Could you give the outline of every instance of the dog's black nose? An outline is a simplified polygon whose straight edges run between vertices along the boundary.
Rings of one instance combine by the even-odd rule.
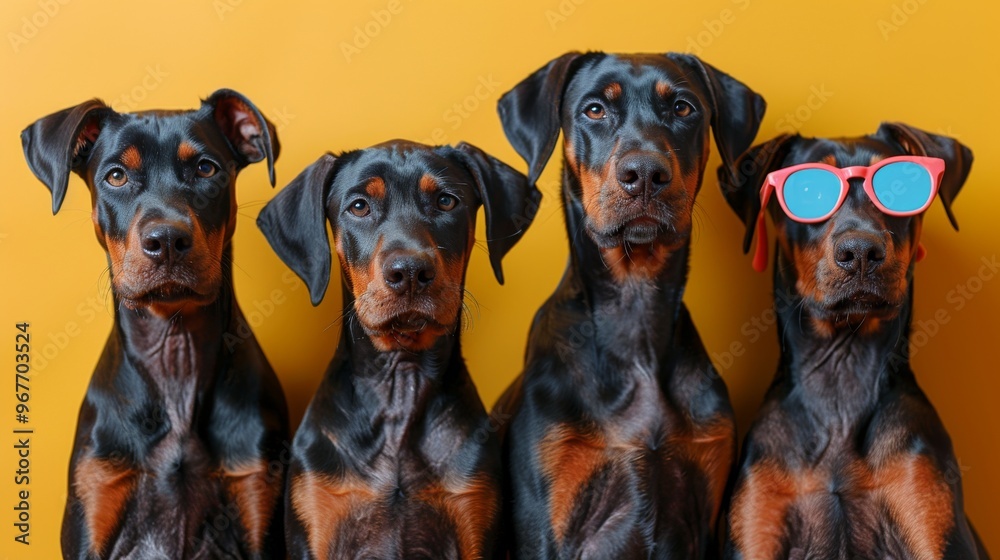
[[[193,240],[190,228],[178,223],[156,222],[146,226],[141,233],[141,244],[143,252],[152,260],[159,264],[170,264],[184,257],[191,249],[193,245]]]
[[[396,253],[385,260],[383,264],[383,277],[388,287],[398,295],[413,294],[418,294],[425,290],[433,281],[436,275],[435,264],[430,255],[420,252],[407,252],[405,253]]]
[[[669,163],[663,155],[654,153],[637,153],[626,155],[620,158],[616,166],[617,178],[621,186],[626,193],[633,197],[645,196],[650,198],[656,195],[669,185],[672,179]]]
[[[884,242],[873,235],[861,233],[853,233],[843,237],[837,242],[835,250],[835,258],[838,266],[850,273],[854,274],[859,273],[863,275],[874,271],[884,260],[886,256],[886,247]]]

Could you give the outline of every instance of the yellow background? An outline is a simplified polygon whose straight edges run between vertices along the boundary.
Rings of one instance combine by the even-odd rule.
[[[89,197],[82,181],[73,176],[62,212],[51,217],[49,192],[28,172],[17,133],[36,118],[96,96],[122,109],[191,108],[218,87],[231,87],[247,95],[278,127],[283,149],[276,168],[280,188],[322,153],[366,146],[391,138],[475,143],[521,170],[526,167],[505,141],[495,110],[495,98],[553,57],[572,49],[623,52],[690,51],[728,72],[764,95],[770,105],[758,139],[762,141],[791,126],[815,136],[857,135],[874,131],[881,120],[897,120],[958,138],[977,154],[972,174],[954,207],[963,231],[952,232],[938,203],[929,211],[923,236],[930,256],[917,267],[916,321],[948,320],[929,332],[913,361],[918,377],[951,433],[964,478],[967,510],[995,554],[1000,554],[1000,480],[995,476],[1000,455],[999,280],[974,281],[982,262],[997,257],[1000,163],[996,151],[1000,4],[978,0],[859,0],[813,3],[795,0],[623,1],[618,0],[466,1],[397,0],[396,13],[382,25],[371,12],[387,10],[390,0],[284,3],[255,0],[205,0],[176,2],[9,0],[2,7],[0,142],[4,174],[0,191],[0,340],[0,430],[0,558],[56,558],[68,462],[78,405],[111,325],[105,257],[91,233]],[[687,300],[704,341],[727,382],[744,431],[774,371],[779,347],[772,326],[754,343],[742,326],[771,307],[770,276],[754,274],[740,250],[742,226],[724,203],[711,172],[699,198]],[[327,300],[316,310],[254,226],[254,217],[273,194],[263,164],[246,169],[239,181],[240,223],[235,237],[236,293],[288,395],[294,423],[298,422],[338,341],[339,274]],[[495,285],[485,251],[475,251],[467,285],[476,302],[473,323],[464,336],[465,355],[485,402],[490,405],[519,370],[529,320],[562,274],[567,249],[558,199],[558,160],[554,160],[540,182],[546,197],[534,225],[504,263],[507,286]],[[30,321],[35,358],[52,357],[32,381],[32,546],[13,543],[14,322]],[[957,299],[956,284],[980,289],[969,299]],[[733,343],[745,350],[741,356],[726,356]],[[354,43],[359,51],[346,57],[343,45]],[[371,38],[355,41],[367,24]]]

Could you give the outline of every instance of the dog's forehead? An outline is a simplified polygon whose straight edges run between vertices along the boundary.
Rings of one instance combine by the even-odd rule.
[[[141,151],[153,152],[158,156],[171,156],[174,152],[161,150],[164,146],[175,149],[182,143],[189,144],[192,150],[200,150],[218,144],[220,148],[224,141],[223,136],[215,123],[203,111],[191,110],[181,111],[150,110],[146,111],[120,114],[104,122],[97,143],[105,143],[110,150],[123,150],[135,145]]]
[[[649,89],[659,83],[674,88],[691,88],[690,81],[683,70],[667,56],[659,54],[606,54],[585,61],[576,73],[568,86],[567,91],[585,95],[592,88],[602,88],[612,83],[617,83],[624,89]]]
[[[453,160],[440,154],[436,148],[407,141],[392,141],[352,153],[337,174],[334,183],[334,190],[346,190],[366,183],[375,178],[380,179],[394,191],[416,191],[427,186],[430,180],[439,185],[446,184],[459,187],[469,186],[470,179],[464,169]]]
[[[782,168],[805,163],[824,163],[838,167],[859,166],[869,166],[885,158],[906,154],[900,147],[877,138],[867,136],[863,137],[823,139],[819,138],[799,140],[785,158]]]

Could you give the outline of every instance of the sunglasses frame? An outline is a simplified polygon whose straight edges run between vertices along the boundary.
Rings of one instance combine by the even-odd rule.
[[[823,163],[805,163],[782,169],[769,173],[761,190],[761,209],[763,213],[771,194],[775,194],[785,214],[791,219],[801,223],[819,223],[827,220],[839,210],[849,193],[849,179],[860,178],[864,180],[863,187],[869,198],[882,213],[894,216],[912,216],[923,212],[930,206],[937,194],[945,168],[945,161],[939,158],[916,156],[896,156],[884,159],[870,166],[854,166],[839,168]],[[929,172],[932,181],[930,195],[923,205],[918,209],[903,212],[890,210],[879,201],[874,191],[873,178],[880,169],[895,163],[915,163]],[[841,188],[838,200],[830,212],[818,218],[802,218],[793,214],[787,207],[784,196],[784,184],[792,174],[807,169],[816,169],[830,172],[840,179]]]
[[[801,164],[777,170],[768,174],[760,192],[761,205],[757,220],[757,243],[752,265],[757,272],[762,272],[766,269],[768,258],[768,246],[765,215],[770,197],[775,193],[783,211],[788,218],[801,223],[819,223],[827,220],[839,210],[849,193],[849,179],[860,178],[864,180],[863,187],[868,197],[879,210],[888,215],[903,217],[917,215],[925,211],[931,204],[937,195],[945,169],[945,161],[940,158],[917,156],[894,156],[882,160],[870,166],[853,166],[841,168],[818,162]],[[932,181],[930,194],[927,201],[917,210],[903,212],[890,210],[881,203],[875,194],[872,179],[878,170],[888,165],[901,162],[916,163],[929,172]],[[802,218],[794,215],[786,205],[783,191],[786,180],[794,173],[806,169],[818,169],[831,172],[840,179],[841,188],[839,198],[829,213],[817,218]],[[918,249],[917,260],[921,260],[926,253],[921,245]]]

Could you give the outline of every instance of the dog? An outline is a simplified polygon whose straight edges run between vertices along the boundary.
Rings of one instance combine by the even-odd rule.
[[[882,211],[864,187],[872,168],[904,155],[936,159],[945,164],[937,195],[957,230],[951,205],[971,170],[972,152],[956,140],[897,123],[885,123],[873,134],[857,138],[827,139],[784,135],[750,149],[733,167],[718,169],[725,199],[747,226],[743,249],[748,251],[756,228],[759,236],[755,266],[762,271],[767,263],[764,212],[770,213],[777,233],[774,290],[782,352],[778,371],[746,438],[725,526],[725,557],[753,559],[792,558],[988,558],[964,513],[960,472],[947,432],[910,368],[908,338],[911,322],[915,262],[921,257],[922,213],[903,216]],[[842,204],[827,219],[805,224],[787,217],[775,199],[762,210],[761,191],[769,172],[805,163],[822,163],[846,173]]]
[[[307,284],[314,306],[322,300],[330,279],[331,249],[325,225],[330,222],[342,271],[344,322],[338,348],[294,438],[286,501],[287,541],[291,558],[387,558],[474,559],[494,557],[500,513],[500,450],[488,417],[461,355],[459,338],[466,268],[475,242],[476,210],[484,206],[489,255],[497,280],[503,283],[501,259],[523,234],[536,212],[541,194],[523,175],[471,145],[434,147],[398,140],[336,156],[326,154],[304,171],[262,210],[257,223],[277,254]]]
[[[92,219],[97,239],[107,253],[114,306],[114,325],[93,374],[78,418],[61,539],[64,558],[171,558],[284,558],[282,499],[284,466],[279,457],[290,436],[285,400],[279,382],[252,334],[233,295],[231,240],[237,213],[235,182],[238,170],[266,158],[271,185],[279,146],[274,129],[249,99],[225,88],[212,94],[197,110],[117,113],[99,100],[91,100],[40,119],[22,132],[23,151],[32,173],[51,190],[53,214],[63,205],[71,170],[86,181],[93,201]]]
[[[712,366],[682,299],[687,274],[694,201],[708,160],[710,126],[723,162],[730,162],[752,144],[766,106],[761,97],[733,78],[691,55],[568,53],[548,63],[501,97],[498,110],[507,137],[529,166],[529,180],[535,182],[553,151],[561,129],[564,135],[562,188],[570,248],[569,265],[558,287],[537,313],[529,334],[524,370],[495,405],[495,413],[513,416],[502,431],[509,531],[513,558],[700,558],[713,549],[717,520],[736,448],[734,420],[725,385]]]

